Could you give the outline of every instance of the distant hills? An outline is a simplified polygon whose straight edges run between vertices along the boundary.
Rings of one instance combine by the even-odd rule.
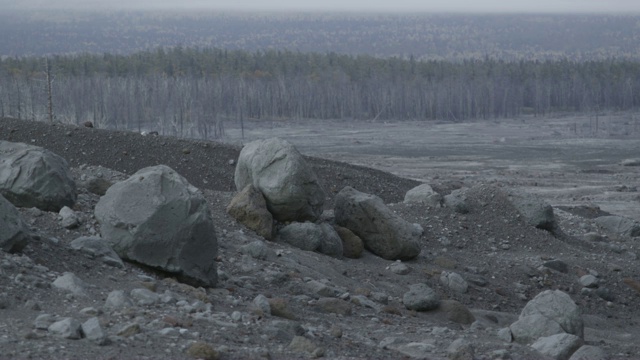
[[[334,53],[356,55],[365,54],[385,58],[394,57],[423,59],[453,60],[490,58],[508,61],[562,59],[577,61],[599,60],[610,58],[640,59],[640,16],[608,15],[506,15],[384,14],[324,13],[252,13],[176,11],[117,11],[89,12],[4,10],[0,14],[0,56],[7,57],[56,54],[94,53],[128,54],[142,50],[178,46],[253,51],[277,49],[304,52]]]

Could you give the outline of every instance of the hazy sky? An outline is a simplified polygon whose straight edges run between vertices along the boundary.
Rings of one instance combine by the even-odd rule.
[[[162,8],[209,8],[255,10],[315,10],[338,11],[387,11],[464,12],[603,12],[640,13],[640,0],[443,0],[307,0],[16,0],[0,0],[0,12],[5,8],[25,7],[36,8],[135,8],[143,7]]]

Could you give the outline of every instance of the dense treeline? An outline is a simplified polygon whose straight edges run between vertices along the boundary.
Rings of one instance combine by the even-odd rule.
[[[460,60],[472,58],[482,58],[487,55],[506,60],[539,60],[568,58],[576,60],[601,60],[610,57],[640,59],[640,31],[638,14],[442,14],[414,13],[410,14],[289,12],[224,12],[212,10],[120,11],[93,11],[46,10],[14,11],[3,8],[0,14],[0,56],[38,56],[50,54],[107,53],[129,54],[158,47],[173,47],[177,46],[209,48],[213,47],[253,52],[271,49],[289,49],[304,52],[334,52],[353,55],[365,54],[383,58],[395,56],[406,58],[412,55],[421,60]]]
[[[590,112],[607,109],[616,110],[636,109],[640,104],[640,62],[628,60],[610,60],[578,62],[569,60],[508,62],[490,59],[453,62],[343,55],[273,51],[248,52],[176,47],[125,55],[98,55],[54,56],[49,58],[53,76],[52,89],[54,112],[58,120],[79,123],[89,120],[106,127],[155,127],[166,133],[194,136],[219,136],[224,121],[246,119],[316,118],[321,119],[447,119],[456,121],[519,116],[524,113],[542,115],[557,111]],[[0,116],[46,118],[47,98],[44,58],[29,57],[0,59]]]

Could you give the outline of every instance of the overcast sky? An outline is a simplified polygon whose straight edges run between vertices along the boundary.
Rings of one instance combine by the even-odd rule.
[[[640,13],[640,0],[443,0],[307,0],[0,0],[0,12],[5,8],[25,7],[32,8],[140,8],[211,8],[245,10],[314,10],[337,11],[381,11],[385,12],[394,11],[405,12],[409,11],[438,12],[588,12]]]

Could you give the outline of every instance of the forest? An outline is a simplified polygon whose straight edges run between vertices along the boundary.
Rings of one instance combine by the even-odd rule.
[[[278,120],[295,118],[320,119],[389,120],[441,120],[460,121],[514,117],[522,115],[544,116],[550,113],[569,112],[593,113],[605,110],[631,110],[640,107],[640,63],[632,60],[614,59],[584,61],[564,60],[533,60],[505,61],[488,58],[457,61],[404,59],[396,57],[380,58],[364,55],[344,55],[333,53],[305,53],[276,50],[250,52],[241,50],[174,47],[123,55],[103,54],[57,55],[46,57],[6,57],[0,61],[0,117],[48,119],[77,124],[89,121],[100,127],[122,129],[153,130],[172,135],[211,138],[223,135],[225,122],[258,119]]]

